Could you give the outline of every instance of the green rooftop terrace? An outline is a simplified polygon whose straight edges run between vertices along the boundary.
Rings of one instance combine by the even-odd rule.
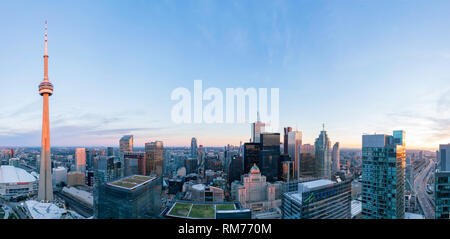
[[[155,177],[140,175],[135,175],[128,177],[127,177],[107,184],[131,190],[145,183],[154,179],[155,179]]]

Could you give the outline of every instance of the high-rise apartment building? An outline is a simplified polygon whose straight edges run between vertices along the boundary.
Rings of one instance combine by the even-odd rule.
[[[393,135],[378,134],[362,136],[362,219],[403,219],[405,214],[405,200],[404,196],[405,186],[405,132],[401,130],[393,132]]]
[[[435,219],[450,219],[450,144],[441,144],[439,147],[438,156],[439,160],[435,174]]]
[[[133,150],[133,135],[125,135],[120,139],[119,144],[119,151],[122,152],[132,152]]]
[[[156,141],[154,142],[146,143],[145,146],[145,157],[146,171],[146,175],[154,175],[161,176],[162,174],[163,167],[164,151],[163,142],[161,141]]]

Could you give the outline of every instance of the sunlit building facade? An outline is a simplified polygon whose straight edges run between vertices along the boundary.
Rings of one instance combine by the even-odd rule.
[[[393,132],[393,135],[378,134],[362,136],[362,219],[403,219],[405,215],[405,154],[405,132],[401,130]]]

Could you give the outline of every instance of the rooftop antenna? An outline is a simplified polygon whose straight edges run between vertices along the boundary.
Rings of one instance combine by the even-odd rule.
[[[325,131],[325,124],[323,122],[322,127],[323,125],[323,131]]]

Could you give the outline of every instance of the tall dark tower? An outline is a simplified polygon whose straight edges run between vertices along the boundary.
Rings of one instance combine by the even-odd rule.
[[[42,132],[40,172],[39,181],[38,200],[43,201],[52,201],[53,199],[51,167],[50,137],[49,124],[49,98],[53,93],[53,87],[52,83],[48,80],[48,65],[47,42],[47,21],[45,21],[45,42],[44,65],[44,77],[43,81],[39,84],[39,93],[43,98],[43,119]]]

